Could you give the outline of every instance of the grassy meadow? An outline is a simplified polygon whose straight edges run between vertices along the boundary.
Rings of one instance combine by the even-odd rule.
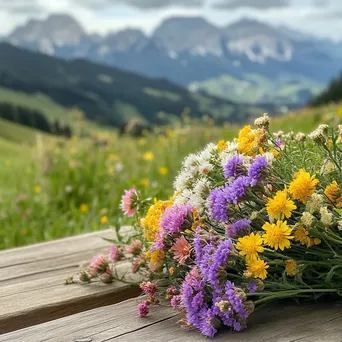
[[[91,126],[80,117],[75,123],[75,135],[69,140],[43,134],[31,129],[0,120],[0,249],[30,244],[123,224],[119,218],[119,202],[124,189],[134,186],[149,196],[166,197],[172,193],[172,184],[183,159],[187,154],[195,152],[210,142],[217,142],[222,139],[233,139],[236,135],[239,127],[230,125],[216,127],[209,120],[195,121],[185,115],[182,123],[172,127],[154,130],[139,138],[120,136],[116,130],[106,130]],[[314,109],[305,109],[273,120],[270,129],[308,133],[320,123],[338,123],[341,119],[341,108],[337,104]]]

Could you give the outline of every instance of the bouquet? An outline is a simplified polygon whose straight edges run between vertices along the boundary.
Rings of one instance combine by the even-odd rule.
[[[213,337],[220,327],[226,326],[236,331],[246,328],[248,319],[255,309],[266,303],[285,298],[315,300],[322,296],[338,297],[342,292],[342,126],[321,125],[309,135],[278,132],[273,134],[269,129],[269,117],[265,115],[255,120],[255,128],[248,126],[243,127],[234,141],[220,141],[216,144],[209,144],[203,151],[187,156],[174,183],[174,195],[168,199],[144,199],[134,188],[126,191],[122,198],[121,208],[128,217],[132,217],[135,234],[126,245],[114,245],[111,249],[110,257],[98,256],[91,262],[89,269],[81,273],[81,280],[88,281],[97,277],[108,283],[114,279],[113,268],[120,258],[129,258],[132,262],[132,271],[141,274],[143,281],[140,285],[144,296],[138,307],[138,312],[141,317],[147,316],[152,306],[165,301],[181,314],[180,325],[186,328],[197,328],[203,336]]]

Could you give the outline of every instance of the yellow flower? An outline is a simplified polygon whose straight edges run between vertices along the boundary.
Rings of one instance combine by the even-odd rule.
[[[238,139],[237,137],[236,141],[238,144],[238,152],[242,154],[247,154],[245,155],[253,156],[255,155],[255,151],[258,146],[258,143],[260,138],[257,130],[253,130],[252,131],[251,126],[247,125],[239,131]]]
[[[263,241],[262,237],[258,234],[251,233],[250,235],[240,238],[238,240],[236,248],[240,251],[239,254],[245,257],[247,261],[252,260],[256,260],[258,257],[258,253],[261,253],[265,250],[262,246]]]
[[[265,223],[262,228],[267,232],[263,235],[264,242],[269,246],[277,250],[279,249],[283,251],[286,248],[290,248],[290,242],[289,240],[295,238],[289,234],[291,234],[292,230],[287,226],[287,222],[281,221],[277,221],[277,223],[275,224]]]
[[[80,212],[83,213],[87,213],[89,210],[89,208],[87,204],[83,203],[80,205]]]
[[[42,189],[40,185],[36,185],[34,188],[34,191],[36,194],[40,194]]]
[[[267,276],[267,271],[266,271],[269,267],[269,266],[264,260],[258,259],[254,259],[256,260],[251,260],[248,262],[247,263],[247,271],[251,272],[255,278],[265,279]]]
[[[175,268],[174,267],[170,267],[169,270],[170,275],[173,275],[175,271]]]
[[[168,169],[164,166],[163,166],[159,168],[159,173],[164,176],[165,175],[169,174],[168,173]]]
[[[145,255],[145,258],[151,262],[151,264],[156,265],[163,261],[165,255],[164,251],[160,250],[156,250],[158,251],[152,252],[148,251]]]
[[[337,208],[342,208],[342,196],[338,196],[341,194],[339,186],[335,180],[332,183],[327,186],[324,192],[324,193],[329,200],[334,204],[335,204]]]
[[[295,261],[291,259],[285,261],[285,270],[287,275],[291,276],[295,276],[297,271],[297,265]]]
[[[302,244],[300,245],[305,245],[308,247],[312,246],[311,245],[311,240],[309,236],[308,237],[309,233],[308,230],[306,230],[302,225],[295,230],[294,236],[295,240],[299,241]]]
[[[228,143],[224,140],[220,140],[217,144],[218,149],[221,153],[222,152],[228,147]]]
[[[149,186],[150,182],[149,180],[145,178],[146,179],[143,179],[140,183],[142,186],[147,187]]]
[[[305,204],[308,198],[314,193],[316,185],[320,182],[314,177],[316,176],[312,176],[307,172],[303,169],[301,169],[295,174],[294,179],[290,184],[289,190],[291,195],[296,199],[301,201],[301,202]]]
[[[155,200],[155,203],[149,208],[145,218],[141,221],[143,228],[144,237],[149,241],[151,242],[155,241],[156,238],[158,234],[160,227],[160,221],[162,216],[167,208],[173,205],[173,199],[171,199],[167,201]]]
[[[152,161],[154,158],[154,154],[151,152],[147,152],[143,155],[143,159],[147,161]]]
[[[291,211],[296,209],[297,208],[293,201],[287,198],[287,191],[286,189],[282,191],[278,191],[273,198],[269,198],[266,206],[267,210],[267,212],[272,219],[276,219],[278,218],[283,219],[284,217],[288,218],[291,217]]]
[[[100,221],[101,225],[102,223],[103,225],[108,223],[108,217],[104,215],[104,216],[101,217]]]

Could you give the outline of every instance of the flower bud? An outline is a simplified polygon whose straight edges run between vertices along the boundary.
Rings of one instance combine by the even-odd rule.
[[[296,141],[300,142],[304,142],[306,139],[306,135],[304,133],[300,132],[296,134],[295,139]]]
[[[79,279],[81,282],[88,283],[91,281],[91,278],[88,272],[86,271],[81,271],[79,275]]]
[[[255,118],[254,125],[257,126],[259,128],[265,128],[267,129],[269,127],[270,119],[267,114],[265,112],[263,116],[256,119]]]
[[[254,302],[252,301],[248,301],[244,302],[244,307],[246,311],[250,314],[252,314],[254,312],[255,308]]]

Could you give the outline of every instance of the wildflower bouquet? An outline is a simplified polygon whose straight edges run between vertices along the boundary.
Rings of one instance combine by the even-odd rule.
[[[265,303],[284,298],[293,298],[314,300],[322,296],[339,296],[342,292],[342,126],[334,127],[323,125],[309,135],[299,134],[270,133],[269,118],[265,116],[255,121],[255,128],[245,126],[233,142],[221,141],[217,144],[209,144],[201,153],[188,155],[174,183],[175,192],[170,199],[142,199],[140,194],[134,189],[126,191],[122,199],[121,206],[126,215],[133,218],[136,233],[128,247],[112,246],[110,263],[105,257],[97,257],[82,276],[85,281],[97,276],[107,281],[111,279],[112,265],[122,257],[131,258],[134,272],[141,272],[144,279],[140,286],[145,295],[138,308],[139,316],[146,316],[151,306],[165,300],[183,316],[180,322],[183,327],[197,328],[204,336],[213,337],[222,325],[238,331],[246,327],[248,318],[256,308]]]

